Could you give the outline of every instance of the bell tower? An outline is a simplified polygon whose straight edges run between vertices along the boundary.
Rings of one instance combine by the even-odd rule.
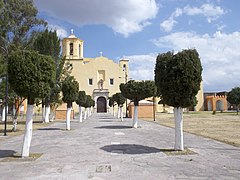
[[[84,41],[78,38],[74,35],[73,29],[71,29],[71,33],[68,37],[63,39],[62,44],[62,54],[64,58],[64,55],[66,59],[83,59],[83,47]]]

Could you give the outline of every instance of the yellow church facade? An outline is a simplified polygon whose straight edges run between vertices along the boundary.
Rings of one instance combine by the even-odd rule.
[[[120,92],[119,85],[128,81],[129,73],[129,59],[122,59],[117,63],[110,59],[106,57],[102,56],[101,51],[99,57],[91,58],[84,58],[84,41],[75,36],[72,31],[71,35],[63,39],[62,44],[62,54],[64,58],[65,56],[67,66],[68,65],[72,67],[71,74],[79,83],[79,91],[85,91],[87,95],[90,95],[95,102],[95,112],[107,112],[109,108],[108,103],[108,98],[114,94]],[[167,106],[163,107],[163,105],[158,103],[160,99],[158,98],[149,98],[149,101],[154,102],[151,106],[154,106],[155,112],[171,112],[174,108]],[[196,111],[202,111],[204,103],[203,94],[203,89],[201,83],[201,88],[197,95],[198,104],[195,108]],[[73,103],[73,108],[75,113],[78,112],[78,107],[76,103]],[[65,109],[67,108],[63,105],[58,109]],[[123,112],[126,112],[126,105],[125,103],[124,108]],[[146,106],[146,111],[148,111]],[[130,103],[130,101],[127,102]]]
[[[103,56],[101,52],[99,57],[93,58],[85,58],[83,54],[84,52],[84,41],[76,37],[73,33],[68,37],[63,39],[62,44],[62,54],[66,59],[66,63],[72,67],[71,74],[79,83],[79,90],[84,91],[94,99],[95,103],[95,112],[107,112],[108,108],[108,97],[110,97],[114,94],[120,92],[119,86],[121,83],[125,83],[128,79],[129,67],[129,60],[125,59],[121,59],[118,64],[114,62],[114,61]],[[78,107],[74,102],[73,106],[74,112],[78,112]]]

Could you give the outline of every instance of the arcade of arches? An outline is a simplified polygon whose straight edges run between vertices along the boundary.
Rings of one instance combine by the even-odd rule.
[[[226,111],[228,108],[226,94],[220,93],[214,93],[216,94],[209,95],[205,97],[205,110],[210,111]]]

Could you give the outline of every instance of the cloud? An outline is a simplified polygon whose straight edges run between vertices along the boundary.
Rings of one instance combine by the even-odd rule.
[[[89,1],[83,0],[67,0],[69,1],[61,0],[34,0],[35,4],[40,12],[47,14],[49,16],[63,20],[79,26],[87,25],[92,24],[103,24],[111,28],[116,32],[128,37],[130,34],[142,31],[144,27],[150,24],[150,20],[154,18],[158,12],[158,6],[155,0],[132,0],[124,1],[102,0],[93,0]]]
[[[177,25],[177,21],[176,21],[172,18],[168,18],[167,20],[163,21],[160,25],[160,26],[165,32],[169,32],[172,31],[173,28],[176,23]]]
[[[198,8],[199,7],[192,7],[188,6],[184,7],[183,12],[184,10],[184,13],[190,16],[197,15],[202,15],[206,17],[208,22],[210,23],[218,18],[222,15],[226,13],[225,12],[220,6],[215,6],[211,4],[203,4],[202,6]]]
[[[190,16],[201,15],[205,16],[207,19],[208,23],[210,23],[215,20],[219,18],[222,15],[226,13],[220,6],[215,6],[211,4],[203,4],[202,6],[198,7],[192,7],[188,5],[183,8],[184,9],[178,8],[175,9],[175,10],[168,19],[164,20],[160,25],[161,29],[167,32],[170,32],[177,23],[176,18],[185,14],[186,15]]]
[[[160,25],[160,26],[164,31],[169,32],[173,29],[174,25],[177,24],[177,21],[174,20],[176,17],[181,16],[183,12],[182,13],[182,9],[178,8],[175,9],[175,10],[167,20],[163,21]]]
[[[49,29],[54,31],[55,29],[57,33],[57,34],[60,39],[64,38],[68,36],[68,32],[62,27],[57,25],[49,24],[48,23],[48,27]]]
[[[161,48],[168,48],[169,50],[180,51],[183,49],[196,48],[199,53],[203,67],[203,80],[206,91],[210,91],[229,90],[233,87],[240,86],[240,80],[239,82],[240,73],[239,69],[240,65],[240,45],[240,32],[235,32],[228,34],[217,31],[212,35],[206,34],[200,35],[193,32],[178,32],[153,40],[154,44]]]
[[[142,55],[138,55],[126,56],[125,58],[129,59],[130,77],[131,78],[135,80],[153,80],[154,78],[154,71],[157,54],[151,53],[153,54]]]

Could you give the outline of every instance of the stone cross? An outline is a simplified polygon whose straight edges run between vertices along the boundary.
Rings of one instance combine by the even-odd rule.
[[[71,34],[75,33],[74,32],[73,28],[72,30],[71,28]]]

